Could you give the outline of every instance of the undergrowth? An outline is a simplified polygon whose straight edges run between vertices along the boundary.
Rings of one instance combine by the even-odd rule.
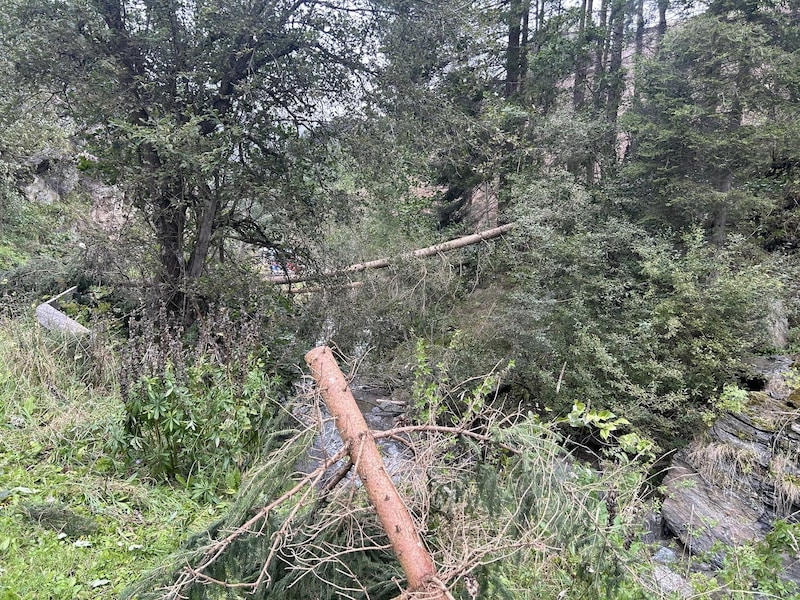
[[[191,499],[189,491],[179,486],[158,485],[132,470],[107,449],[109,440],[119,433],[123,412],[117,386],[115,355],[101,338],[67,339],[28,324],[2,319],[0,323],[0,598],[7,600],[46,598],[53,600],[114,598],[145,569],[158,564],[175,549],[186,532],[215,518],[221,506],[204,506]]]

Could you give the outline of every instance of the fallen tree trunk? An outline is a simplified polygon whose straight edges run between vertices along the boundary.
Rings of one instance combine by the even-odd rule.
[[[331,414],[335,419],[336,426],[359,476],[375,509],[408,581],[410,592],[422,592],[431,600],[446,600],[449,595],[438,579],[435,566],[403,501],[386,471],[372,434],[329,348],[323,345],[308,352],[305,357],[318,388]]]
[[[502,236],[514,227],[514,222],[483,231],[451,240],[403,254],[395,258],[383,258],[351,265],[340,270],[328,271],[321,274],[297,274],[279,275],[267,277],[267,281],[279,284],[297,283],[319,278],[360,272],[371,269],[377,269],[389,267],[392,263],[413,258],[423,258],[450,251]]]

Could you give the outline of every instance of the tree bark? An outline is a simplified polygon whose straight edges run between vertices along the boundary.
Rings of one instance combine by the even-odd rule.
[[[666,14],[670,4],[668,0],[658,0],[657,5],[659,18],[658,19],[657,29],[657,33],[659,40],[664,36],[667,30],[667,19]]]
[[[506,56],[506,85],[505,94],[506,98],[510,98],[518,93],[521,87],[521,24],[522,0],[509,0],[508,19],[508,32]]]
[[[217,192],[204,185],[204,191],[207,198],[201,217],[199,221],[197,234],[191,254],[187,273],[190,280],[198,279],[203,272],[214,232],[214,227],[219,205],[218,196]]]
[[[596,37],[594,64],[593,100],[595,108],[599,110],[604,105],[605,91],[605,72],[607,52],[607,45],[610,37],[608,29],[608,0],[602,0],[599,13],[599,20],[596,31],[601,32]]]
[[[624,74],[622,68],[622,54],[624,47],[624,38],[625,12],[626,4],[625,0],[614,0],[611,9],[609,24],[611,35],[611,43],[608,67],[608,93],[606,103],[606,118],[610,124],[616,125],[622,94],[624,87]]]
[[[573,107],[575,111],[579,111],[585,107],[585,102],[587,78],[587,73],[589,58],[588,53],[588,39],[587,30],[592,27],[592,16],[593,0],[583,0],[579,20],[578,40],[580,45],[577,52],[575,70],[575,75],[573,91]]]
[[[635,45],[635,52],[636,56],[640,56],[643,54],[644,44],[644,32],[645,28],[644,9],[644,0],[636,0],[636,22]]]
[[[322,345],[308,352],[305,357],[318,388],[330,412],[335,419],[337,429],[348,450],[351,459],[405,574],[411,592],[427,592],[425,597],[434,600],[446,600],[445,591],[441,585],[435,585],[438,580],[435,566],[418,533],[416,526],[385,468],[371,431],[368,427],[329,348]]]

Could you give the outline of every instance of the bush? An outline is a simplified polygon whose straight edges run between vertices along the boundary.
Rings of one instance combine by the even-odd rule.
[[[196,490],[198,496],[211,496],[220,485],[235,483],[242,468],[254,459],[278,419],[284,415],[276,408],[286,392],[289,337],[279,335],[266,306],[256,313],[234,313],[224,308],[212,309],[206,317],[189,327],[170,325],[165,309],[154,317],[143,317],[132,324],[130,342],[124,357],[122,387],[126,413],[124,431],[118,443],[125,448],[131,459],[146,466],[155,477],[180,479]]]
[[[246,363],[246,374],[243,381],[238,381],[225,365],[208,363],[202,358],[186,369],[182,377],[176,375],[174,367],[168,364],[163,374],[142,377],[129,392],[126,404],[127,419],[126,424],[130,447],[151,469],[155,475],[190,477],[198,473],[209,479],[240,469],[250,458],[248,454],[258,449],[258,443],[273,415],[275,401],[282,383],[279,376],[268,373],[262,360],[251,358]]]
[[[725,382],[734,379],[748,354],[765,346],[770,300],[780,296],[780,285],[746,241],[733,236],[724,248],[713,247],[699,230],[690,231],[676,241],[666,236],[655,236],[630,221],[599,193],[590,193],[565,175],[531,183],[518,182],[516,200],[518,223],[506,257],[509,273],[506,295],[496,297],[497,310],[484,316],[480,326],[493,332],[493,341],[474,344],[483,352],[485,364],[513,358],[516,363],[513,385],[526,396],[564,416],[576,402],[590,405],[596,410],[610,409],[668,446],[679,444],[682,433],[695,430],[703,411]],[[467,337],[472,329],[465,324]]]

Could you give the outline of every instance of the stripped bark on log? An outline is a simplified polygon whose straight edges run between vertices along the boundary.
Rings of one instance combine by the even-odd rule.
[[[361,272],[367,270],[385,268],[396,262],[416,258],[423,258],[454,250],[499,237],[511,230],[515,224],[510,223],[487,230],[451,240],[403,254],[395,258],[385,258],[354,264],[340,270],[328,271],[321,274],[279,275],[267,277],[267,281],[278,284],[298,283],[322,277],[327,277]]]
[[[307,353],[305,359],[310,368],[319,390],[331,414],[335,419],[336,426],[348,450],[351,459],[373,505],[408,581],[410,592],[425,592],[425,597],[434,600],[445,600],[449,595],[438,582],[435,566],[418,533],[417,528],[386,470],[372,434],[329,348],[323,345]]]

